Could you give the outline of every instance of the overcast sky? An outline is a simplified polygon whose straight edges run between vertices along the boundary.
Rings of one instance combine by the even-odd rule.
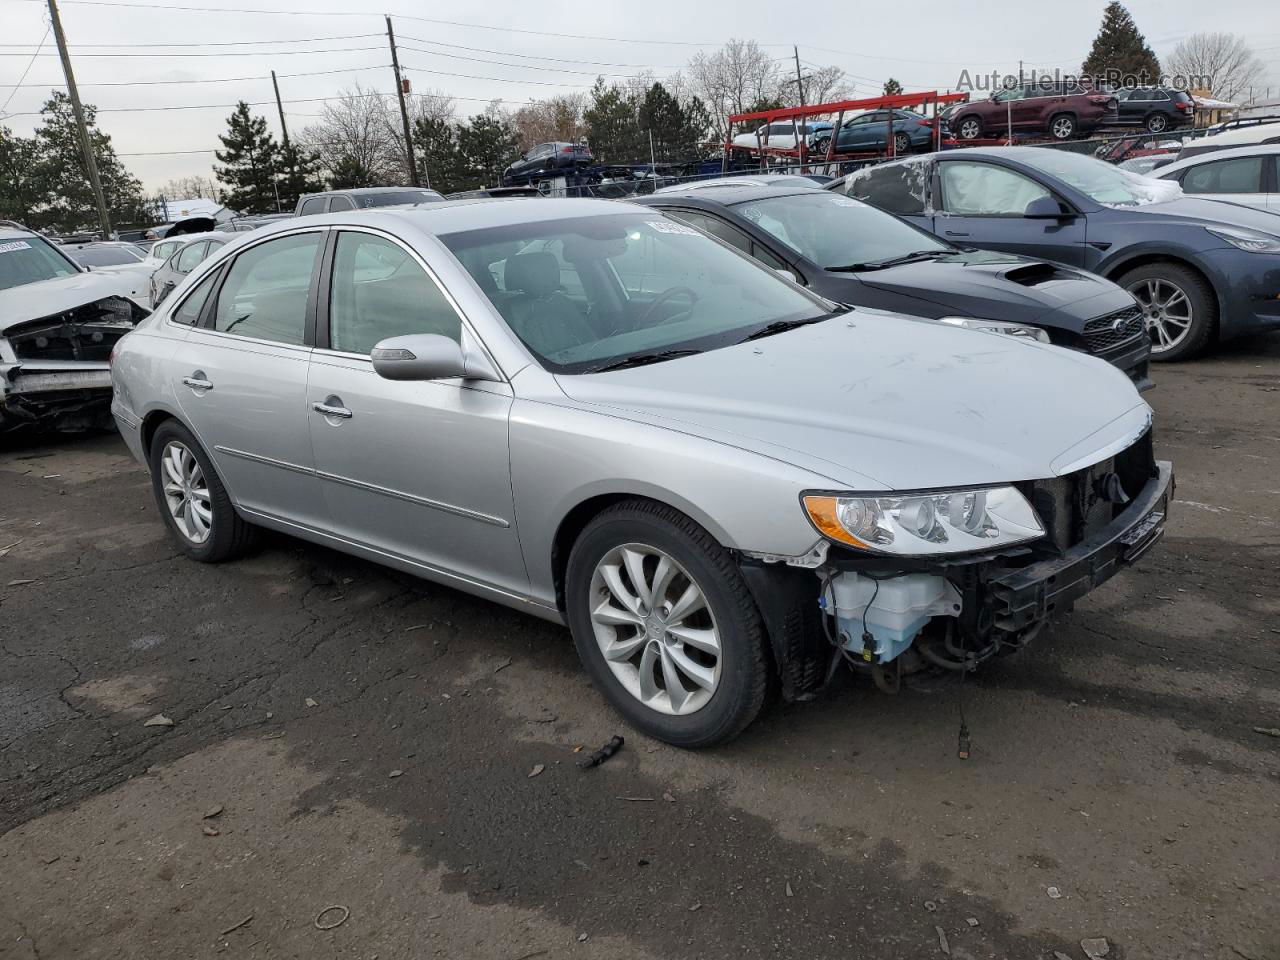
[[[132,171],[153,191],[174,176],[209,175],[219,132],[235,100],[272,101],[270,70],[277,70],[291,131],[315,121],[321,102],[354,82],[386,92],[394,91],[382,13],[393,15],[403,63],[416,90],[437,89],[456,96],[460,113],[478,112],[494,97],[513,103],[590,87],[596,73],[627,75],[650,69],[660,78],[681,69],[699,48],[713,50],[731,37],[756,40],[781,59],[797,44],[803,62],[846,69],[858,95],[873,96],[892,75],[909,91],[955,88],[961,72],[1017,71],[1018,61],[1043,69],[1077,70],[1098,28],[1105,0],[1050,4],[970,4],[925,0],[909,4],[858,2],[780,3],[775,0],[700,0],[583,3],[579,0],[486,0],[482,3],[427,4],[408,0],[382,0],[375,14],[352,12],[369,4],[326,0],[61,0],[60,9],[83,99],[99,107],[99,121]],[[1156,53],[1164,59],[1180,39],[1199,30],[1244,34],[1268,67],[1273,96],[1280,95],[1280,5],[1274,0],[1133,0],[1130,11]],[[26,135],[51,87],[61,87],[61,70],[51,34],[33,62],[31,56],[47,29],[45,0],[0,0],[0,106],[0,122]],[[207,104],[211,109],[133,112],[140,108]],[[275,105],[256,107],[279,136]],[[12,89],[30,64],[22,88]],[[428,15],[456,23],[423,21]]]

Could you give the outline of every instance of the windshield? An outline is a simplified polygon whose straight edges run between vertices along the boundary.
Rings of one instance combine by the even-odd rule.
[[[829,314],[831,305],[781,279],[775,273],[688,226],[651,212],[545,221],[441,236],[512,329],[547,370],[585,374],[629,359],[674,351],[700,351],[733,344],[773,323],[809,320]]]
[[[443,196],[437,192],[429,190],[412,191],[408,190],[383,193],[367,194],[357,194],[352,197],[359,208],[368,208],[404,204],[411,204],[443,200]]]
[[[0,240],[0,289],[7,289],[35,282],[66,276],[75,275],[79,272],[73,263],[44,240],[34,235],[18,239]]]
[[[1059,179],[1088,196],[1097,203],[1115,206],[1134,206],[1176,199],[1182,192],[1180,187],[1172,181],[1154,181],[1095,158],[1053,149],[1033,149],[1020,154],[1018,159],[1027,165]]]
[[[883,211],[857,200],[827,191],[816,191],[812,194],[788,196],[742,203],[732,207],[734,211],[806,258],[824,268],[828,268],[892,260],[920,252],[951,252],[949,245]]]
[[[141,252],[127,246],[90,246],[77,249],[71,251],[71,256],[83,266],[108,266],[130,264],[140,262],[143,258]]]

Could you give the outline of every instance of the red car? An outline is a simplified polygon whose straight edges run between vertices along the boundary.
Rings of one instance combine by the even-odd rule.
[[[951,135],[963,141],[1004,136],[1008,131],[1047,134],[1057,140],[1067,140],[1116,119],[1119,107],[1115,98],[1072,81],[1036,81],[998,92],[987,99],[958,104],[945,112],[944,117]]]

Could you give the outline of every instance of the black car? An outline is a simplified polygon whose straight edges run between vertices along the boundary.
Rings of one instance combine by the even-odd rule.
[[[1015,255],[957,247],[871,205],[827,191],[771,186],[664,193],[636,200],[721,239],[833,301],[929,318],[953,324],[1046,341],[1096,355],[1122,369],[1141,390],[1152,386],[1148,376],[1150,344],[1136,299],[1115,284],[1079,269]]]
[[[1194,119],[1194,102],[1190,94],[1169,87],[1152,86],[1119,89],[1112,94],[1117,102],[1118,114],[1110,124],[1128,127],[1141,126],[1155,135],[1178,127],[1191,125]]]
[[[558,172],[595,165],[594,157],[586,145],[566,142],[549,142],[535,145],[507,167],[503,174],[503,182],[507,185],[555,176]]]

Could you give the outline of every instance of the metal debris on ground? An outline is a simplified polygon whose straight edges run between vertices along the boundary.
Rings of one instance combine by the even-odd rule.
[[[323,908],[315,917],[313,924],[317,929],[324,930],[334,929],[346,922],[350,915],[349,907],[334,904]],[[322,920],[328,913],[338,911],[338,916],[332,920]]]
[[[974,917],[969,917],[966,921],[970,927],[975,927],[979,926],[979,922],[978,918]]]
[[[927,911],[932,912],[936,912],[938,908],[937,904],[934,902],[929,900],[925,900],[923,905]]]
[[[527,776],[527,778],[533,778],[541,774],[545,768],[545,764],[535,764]]]
[[[601,748],[578,762],[578,766],[582,769],[588,769],[598,766],[607,760],[620,750],[625,742],[623,737],[614,735],[610,741]]]
[[[589,938],[589,935],[586,933],[582,933],[578,935],[577,940],[580,943],[586,942]]]
[[[513,661],[511,658],[507,658],[496,665],[493,671],[495,674],[512,665]]]
[[[1280,728],[1275,728],[1253,727],[1254,732],[1268,736],[1278,738],[1280,738]]]
[[[1106,938],[1087,938],[1080,941],[1080,945],[1086,956],[1093,960],[1097,960],[1108,955],[1110,948],[1109,944]]]
[[[175,725],[174,721],[160,712],[145,721],[143,725],[147,727],[156,726],[171,727]]]
[[[690,912],[697,912],[702,908],[702,904],[699,902],[692,905],[688,908]]]
[[[388,777],[391,778],[397,778],[403,775],[403,771],[399,769],[394,769],[389,772]]]
[[[16,579],[8,582],[6,585],[10,587],[25,585],[38,582],[34,579]]]
[[[202,828],[203,835],[210,837],[216,837],[220,835],[220,832],[217,828],[207,825]]]
[[[950,949],[948,940],[944,931],[939,925],[934,927],[938,940],[940,950],[945,955],[950,955]]]
[[[1062,897],[1060,890],[1055,886],[1049,886],[1046,891],[1049,898],[1057,900]]]
[[[1054,951],[1054,956],[1055,960],[1073,960],[1070,956],[1060,951]]]
[[[785,887],[785,895],[790,898],[794,896],[793,890],[789,882],[786,882]]]
[[[221,931],[219,935],[224,937],[238,929],[247,925],[254,919],[254,915],[250,914],[243,919]]]
[[[208,810],[202,815],[202,819],[210,819],[219,816],[224,810],[223,805],[217,804]]]
[[[654,802],[654,797],[634,796],[618,796],[616,799],[629,802]]]
[[[310,697],[306,697],[304,701],[305,706],[309,708],[313,708],[318,706],[317,701]]]
[[[662,795],[662,799],[667,802],[675,802],[676,800],[675,796],[669,791],[664,791]]]

